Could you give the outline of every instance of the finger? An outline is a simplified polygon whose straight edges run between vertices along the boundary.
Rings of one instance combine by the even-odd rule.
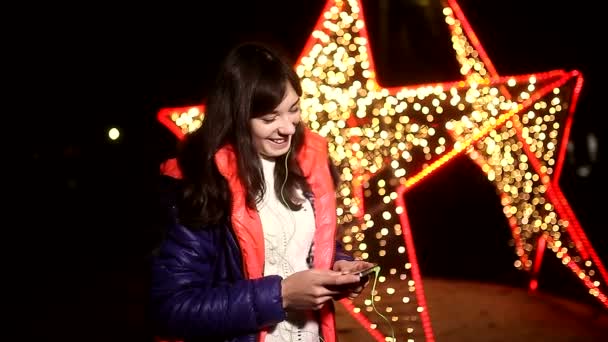
[[[334,277],[342,274],[342,272],[340,271],[331,270],[327,270],[315,269],[314,272],[324,277]]]
[[[341,291],[335,290],[325,287],[323,287],[324,291],[323,289],[319,294],[318,297],[331,296],[333,296],[341,293]]]
[[[335,262],[332,268],[335,271],[343,271],[350,263],[347,261],[343,260],[339,260]]]
[[[317,284],[327,287],[333,285],[342,285],[355,283],[360,281],[360,276],[356,274],[342,274],[339,272],[332,272],[333,273],[328,273],[320,274],[320,277],[317,278]]]
[[[320,302],[323,302],[324,303],[328,301],[333,299],[333,296],[329,295],[321,297],[320,298]]]
[[[370,277],[368,274],[367,276],[361,277],[360,282],[361,286],[364,287],[368,285],[370,281]]]
[[[333,296],[323,296],[321,297],[317,297],[315,300],[314,306],[315,305],[322,305],[326,303],[328,301],[333,299]]]
[[[361,279],[360,275],[354,274],[343,274],[345,275],[340,275],[333,278],[329,280],[332,281],[334,285],[342,285],[351,284],[359,282]]]
[[[364,269],[374,266],[374,263],[366,262],[361,262],[358,266],[362,268],[360,269]]]
[[[348,268],[344,269],[342,273],[347,273],[351,273],[364,270],[374,266],[374,264],[372,263],[360,261],[358,262],[354,262]],[[345,272],[345,270],[348,270],[348,272]]]
[[[357,289],[355,290],[349,291],[348,296],[350,298],[354,298],[361,294],[362,291]]]
[[[361,291],[353,291],[349,293],[348,296],[350,299],[354,299],[360,295],[361,293]]]

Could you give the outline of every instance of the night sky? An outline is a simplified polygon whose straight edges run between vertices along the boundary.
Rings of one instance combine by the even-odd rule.
[[[114,311],[120,311],[109,323],[108,331],[128,330],[133,338],[144,334],[142,310],[145,293],[145,265],[162,232],[157,209],[158,168],[160,161],[173,156],[176,138],[155,119],[159,108],[203,104],[217,65],[232,44],[250,38],[280,43],[293,59],[298,57],[325,3],[319,0],[290,1],[289,9],[282,0],[236,1],[186,5],[148,2],[139,6],[101,3],[75,9],[73,5],[31,9],[26,22],[31,28],[10,39],[27,59],[26,65],[12,70],[21,76],[15,87],[25,90],[24,123],[31,128],[19,144],[25,148],[25,189],[21,194],[28,205],[22,208],[25,225],[19,231],[35,267],[21,269],[29,301],[39,306],[42,318],[64,315],[74,320],[84,313],[94,320],[103,320]],[[606,115],[604,49],[601,43],[605,33],[597,5],[587,2],[463,0],[460,4],[500,75],[513,75],[560,69],[582,71],[585,80],[571,136],[575,149],[564,169],[561,185],[591,241],[607,264],[608,236],[601,212],[605,211],[604,184],[606,149],[605,129],[598,121]],[[362,1],[380,83],[390,86],[459,80],[460,78],[438,5],[431,5],[426,12],[412,0],[390,1],[390,13],[381,26],[379,1]],[[489,253],[497,247],[502,254],[484,261],[512,263],[513,251],[506,244],[510,233],[494,212],[475,218],[458,218],[458,225],[480,235],[473,242],[493,241],[470,254]],[[428,274],[453,276],[455,264],[441,268],[445,255],[429,243],[432,233],[420,233],[418,253],[428,261]],[[478,264],[479,271],[464,276],[501,281],[512,271],[503,269],[489,275],[487,265]],[[438,180],[428,188],[443,199],[457,195]],[[592,133],[599,141],[597,158],[591,157],[585,140]],[[466,161],[461,162],[461,185],[480,183],[478,176],[466,176]],[[110,127],[120,128],[121,137],[111,142],[106,136]],[[58,332],[65,327],[47,319],[44,328]],[[491,190],[480,190],[476,198],[492,198]],[[587,178],[576,173],[585,166],[592,168]],[[411,220],[423,221],[424,209]],[[488,233],[487,225],[495,226],[497,231]]]

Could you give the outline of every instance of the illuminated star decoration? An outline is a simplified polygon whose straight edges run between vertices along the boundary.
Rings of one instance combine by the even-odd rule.
[[[608,274],[576,218],[558,184],[574,110],[583,79],[577,71],[556,70],[547,72],[505,77],[498,74],[456,2],[447,0],[442,11],[452,34],[452,42],[463,79],[455,82],[413,86],[386,88],[377,84],[372,56],[361,5],[358,0],[328,1],[296,65],[303,86],[302,107],[304,121],[315,131],[328,138],[332,158],[341,171],[342,185],[338,190],[338,217],[344,246],[357,257],[380,263],[382,270],[373,294],[370,285],[355,301],[341,300],[344,306],[377,341],[423,339],[434,340],[430,317],[426,303],[404,200],[407,191],[457,156],[465,154],[478,164],[480,169],[495,186],[511,229],[517,258],[514,267],[531,273],[530,289],[536,289],[536,278],[545,248],[549,249],[588,289],[590,294],[607,308],[606,287]],[[204,117],[204,105],[160,109],[157,118],[179,137],[198,128]]]

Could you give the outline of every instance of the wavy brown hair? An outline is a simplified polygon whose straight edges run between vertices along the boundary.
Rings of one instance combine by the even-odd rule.
[[[254,210],[266,191],[261,162],[252,140],[250,120],[272,112],[282,101],[286,93],[287,83],[291,85],[299,97],[303,95],[300,80],[292,66],[283,55],[262,44],[254,42],[247,42],[237,46],[230,51],[221,65],[214,85],[206,103],[205,116],[201,127],[185,137],[179,145],[177,159],[183,178],[183,195],[178,203],[180,222],[192,228],[221,222],[229,217],[231,196],[227,183],[215,164],[214,156],[221,147],[228,144],[232,145],[236,154],[238,175],[245,189],[247,206]],[[301,209],[301,204],[296,192],[298,188],[306,192],[310,189],[295,158],[303,142],[303,128],[301,123],[296,126],[289,154],[276,158],[275,175],[276,183],[273,190],[286,200],[286,205],[294,210]]]

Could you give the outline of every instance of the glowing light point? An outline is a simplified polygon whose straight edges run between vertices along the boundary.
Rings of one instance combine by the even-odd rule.
[[[109,129],[108,133],[108,137],[112,140],[114,141],[118,139],[120,135],[120,131],[118,129],[113,127],[114,128]]]

